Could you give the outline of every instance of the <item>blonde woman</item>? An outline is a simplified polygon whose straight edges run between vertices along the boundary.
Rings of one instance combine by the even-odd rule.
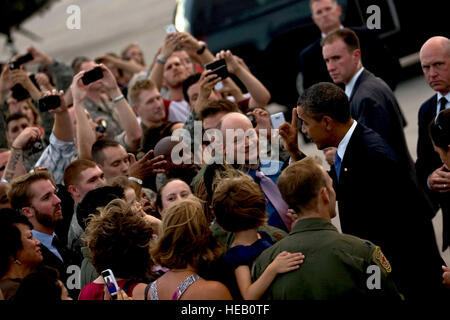
[[[227,287],[220,282],[202,279],[198,274],[201,263],[213,261],[218,258],[223,251],[211,234],[208,223],[203,211],[203,206],[200,200],[192,196],[179,201],[165,211],[158,241],[151,245],[151,254],[155,263],[170,269],[164,275],[148,285],[145,291],[145,299],[162,300],[232,300],[231,295]]]

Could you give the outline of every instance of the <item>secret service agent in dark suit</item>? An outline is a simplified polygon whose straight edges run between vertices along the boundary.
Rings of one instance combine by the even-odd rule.
[[[435,95],[423,103],[419,110],[418,123],[419,128],[417,148],[416,172],[420,183],[427,192],[435,207],[435,213],[440,206],[441,206],[443,218],[443,234],[442,251],[446,250],[449,245],[450,247],[450,208],[448,204],[448,193],[443,193],[435,192],[429,188],[428,177],[437,169],[442,167],[442,162],[439,156],[435,151],[428,131],[429,124],[435,119],[438,102],[437,99],[437,95]]]
[[[362,53],[364,52],[362,59],[363,64],[377,76],[383,79],[389,86],[394,91],[399,81],[399,77],[401,73],[401,67],[399,61],[383,43],[373,31],[360,27],[350,27],[357,35],[360,40]],[[322,54],[322,48],[320,43],[322,39],[318,39],[300,52],[300,62],[303,79],[303,88],[305,89],[316,83],[323,82],[333,82],[327,70]]]
[[[418,125],[419,129],[418,134],[416,171],[420,183],[428,193],[434,204],[436,211],[441,206],[443,219],[443,243],[442,250],[446,250],[450,245],[450,209],[448,200],[450,192],[450,179],[444,177],[449,175],[447,171],[443,166],[438,154],[434,150],[432,142],[429,135],[429,125],[435,119],[438,112],[450,108],[450,39],[443,37],[432,37],[424,43],[420,51],[420,59],[425,79],[429,85],[436,93],[420,107],[418,115]]]
[[[344,92],[334,84],[320,83],[310,88],[300,97],[297,109],[298,115],[303,121],[302,131],[310,137],[320,150],[329,147],[336,147],[340,159],[335,159],[336,171],[333,166],[329,175],[333,178],[337,196],[342,232],[372,241],[381,247],[392,265],[392,276],[401,293],[408,299],[438,299],[445,295],[445,289],[442,284],[441,267],[444,263],[437,248],[434,232],[430,217],[432,209],[426,196],[416,181],[414,171],[402,165],[396,154],[382,138],[374,131],[357,123],[351,118],[348,99]],[[416,263],[420,260],[420,272],[415,268],[411,268],[411,263]],[[284,137],[286,129],[281,126],[280,131]]]
[[[394,152],[377,133],[361,125],[357,125],[349,142],[342,162],[338,179],[333,165],[331,175],[334,179],[338,196],[338,204],[342,231],[351,234],[370,240],[381,246],[394,267],[393,276],[401,291],[405,294],[406,298],[419,298],[422,293],[428,291],[436,293],[441,289],[440,266],[445,265],[438,251],[431,219],[432,210],[427,198],[416,182],[414,171],[408,170],[403,166]],[[417,275],[415,270],[411,268],[412,256],[419,252],[422,260],[421,269],[421,275]]]
[[[350,101],[350,110],[352,118],[381,135],[397,154],[401,159],[403,163],[408,164],[408,166],[413,167],[413,161],[409,152],[403,129],[406,125],[406,121],[403,115],[399,105],[393,93],[383,80],[377,77],[366,69],[364,69],[356,81],[349,99]]]

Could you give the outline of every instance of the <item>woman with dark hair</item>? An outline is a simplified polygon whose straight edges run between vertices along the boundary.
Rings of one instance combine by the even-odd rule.
[[[111,269],[115,276],[119,286],[128,296],[134,299],[143,299],[143,294],[146,284],[152,278],[151,269],[150,243],[153,233],[150,221],[143,218],[139,208],[121,199],[114,199],[106,207],[101,209],[100,214],[90,216],[85,231],[85,240],[91,255],[91,261],[98,274],[107,269]],[[80,293],[79,300],[105,300],[110,298],[109,294],[105,293],[105,284],[103,279],[100,275],[98,278],[84,287]]]
[[[145,292],[145,299],[158,300],[226,300],[232,299],[228,288],[220,282],[202,279],[198,274],[201,265],[217,259],[223,251],[212,235],[206,218],[203,211],[203,205],[199,199],[192,196],[176,203],[166,210],[164,214],[159,239],[151,244],[151,252],[154,262],[170,269],[155,281],[147,285]]]
[[[241,176],[225,178],[219,180],[212,196],[212,206],[217,222],[224,230],[235,233],[234,239],[224,258],[225,262],[233,269],[241,296],[247,300],[255,300],[260,298],[278,274],[298,269],[304,258],[301,253],[289,253],[285,251],[281,252],[254,283],[252,283],[250,270],[254,261],[263,251],[271,246],[274,242],[268,234],[257,229],[267,223],[266,206],[266,200],[260,187],[255,183],[251,177],[242,173]]]
[[[156,208],[162,218],[163,215],[163,211],[169,208],[176,203],[192,194],[190,187],[187,183],[180,179],[170,179],[164,184],[160,187],[157,193],[156,202]]]
[[[63,300],[73,300],[68,295],[67,289],[60,279],[58,270],[47,266],[40,266],[37,271],[30,274],[24,278],[19,287],[16,294],[12,300],[14,301],[31,302],[29,301],[55,302]]]
[[[27,218],[23,216],[11,209],[2,209],[0,212],[0,243],[3,243],[0,247],[0,288],[6,300],[11,299],[15,294],[22,280],[28,275],[33,272],[36,267],[42,262],[43,258],[40,247],[40,242],[34,238],[31,231],[32,227]]]
[[[450,170],[450,108],[445,110],[441,111],[431,123],[429,128],[429,132],[433,143],[434,149],[439,155],[447,172]],[[450,288],[450,267],[442,266],[443,272],[444,283],[446,287]],[[450,204],[450,199],[449,192],[443,195],[446,196],[446,201],[449,206]]]

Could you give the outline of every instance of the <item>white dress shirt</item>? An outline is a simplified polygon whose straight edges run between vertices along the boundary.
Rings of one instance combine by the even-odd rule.
[[[342,161],[343,161],[347,146],[356,127],[357,123],[357,121],[353,119],[353,123],[349,130],[348,130],[346,134],[339,144],[337,149],[337,153],[341,160]]]
[[[360,67],[362,68],[354,75],[350,81],[345,87],[345,93],[349,99],[353,91],[354,86],[357,80],[363,71],[364,69],[364,67]]]

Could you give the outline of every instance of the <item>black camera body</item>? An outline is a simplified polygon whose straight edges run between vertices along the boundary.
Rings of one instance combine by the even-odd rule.
[[[209,70],[213,70],[210,72],[213,74],[215,74],[222,79],[224,79],[230,76],[230,75],[227,68],[226,61],[223,59],[219,59],[221,60],[214,61],[205,65],[205,68]]]
[[[60,96],[58,95],[49,95],[51,96],[44,97],[39,100],[38,103],[39,110],[42,112],[46,112],[50,110],[52,110],[58,108],[61,104]]]
[[[24,55],[23,55],[18,58],[14,61],[10,62],[10,69],[12,70],[19,69],[21,65],[29,61],[33,60],[33,56],[29,53]]]
[[[87,85],[98,80],[103,78],[103,70],[100,68],[102,67],[96,67],[86,72],[81,79],[83,84],[86,85]]]
[[[12,97],[19,102],[24,100],[31,97],[28,91],[20,84],[15,84],[11,89]],[[32,83],[34,84],[36,88],[40,89],[40,88],[35,78],[35,75],[33,74],[32,73],[29,77]]]

